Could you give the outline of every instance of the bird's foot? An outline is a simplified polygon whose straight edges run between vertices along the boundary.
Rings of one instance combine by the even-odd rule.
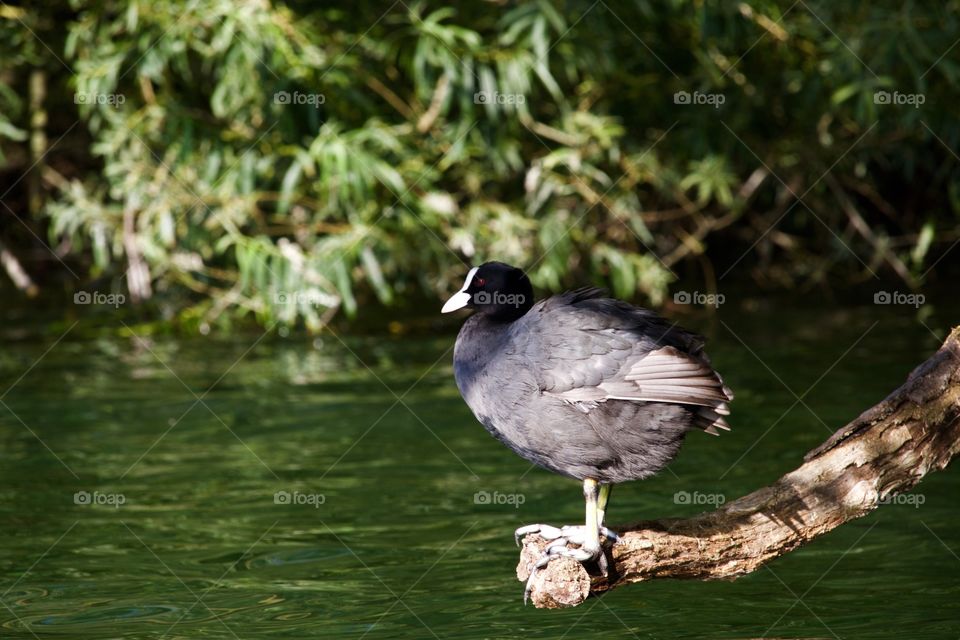
[[[533,524],[521,527],[515,530],[515,542],[519,547],[521,538],[529,534],[536,534],[548,541],[557,541],[553,544],[562,544],[570,543],[581,546],[587,541],[587,531],[585,525],[566,525],[560,528],[544,524]],[[618,534],[607,528],[602,526],[598,529],[602,544],[605,540],[613,544],[619,540]]]
[[[605,527],[599,527],[600,544],[596,544],[587,533],[585,525],[569,525],[559,528],[548,525],[536,524],[518,528],[514,533],[518,545],[521,537],[534,532],[550,542],[542,555],[532,567],[524,589],[524,603],[526,604],[531,592],[535,577],[538,571],[547,567],[551,560],[558,557],[570,557],[582,563],[595,561],[602,575],[608,576],[608,563],[602,547],[604,542],[614,543],[620,539],[618,535]],[[569,545],[576,545],[572,549]]]

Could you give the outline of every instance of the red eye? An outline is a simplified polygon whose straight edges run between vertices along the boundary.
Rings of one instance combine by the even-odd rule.
[[[487,281],[483,278],[478,278],[474,281],[476,285],[481,287],[485,285]]]

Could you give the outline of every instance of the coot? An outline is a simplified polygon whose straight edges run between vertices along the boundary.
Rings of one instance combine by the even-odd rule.
[[[586,505],[586,526],[529,525],[516,530],[515,537],[535,532],[552,542],[533,570],[542,569],[556,556],[570,556],[582,562],[594,561],[605,574],[608,565],[600,541],[616,542],[616,534],[602,526],[612,484],[646,478],[660,471],[675,457],[688,431],[698,429],[716,435],[719,429],[730,430],[725,420],[733,394],[710,365],[701,338],[662,319],[653,312],[607,297],[596,288],[582,288],[534,303],[532,285],[522,270],[497,261],[470,269],[463,286],[442,308],[443,314],[467,307],[476,312],[464,322],[455,344],[454,363],[456,383],[469,408],[491,434],[523,458],[553,472],[582,481]],[[534,577],[532,573],[525,589],[525,602]]]

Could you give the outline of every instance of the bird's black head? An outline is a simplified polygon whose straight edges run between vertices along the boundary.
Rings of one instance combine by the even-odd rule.
[[[530,281],[522,270],[500,262],[488,262],[469,270],[462,289],[451,297],[442,308],[442,313],[448,313],[465,307],[469,307],[495,320],[512,321],[522,317],[533,305],[533,290]]]

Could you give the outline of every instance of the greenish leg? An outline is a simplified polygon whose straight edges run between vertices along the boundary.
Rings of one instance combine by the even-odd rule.
[[[602,511],[599,502],[599,483],[593,479],[585,479],[583,483],[583,489],[585,501],[585,510],[586,514],[585,531],[586,538],[581,548],[585,551],[594,555],[600,552],[599,525],[599,518]]]
[[[573,558],[581,562],[595,561],[599,569],[604,575],[608,575],[608,562],[601,545],[601,535],[609,542],[616,542],[618,538],[617,534],[607,529],[602,525],[612,485],[607,484],[601,485],[596,479],[584,479],[583,484],[583,491],[585,502],[585,526],[565,526],[560,528],[539,524],[522,527],[516,530],[515,535],[518,545],[520,537],[529,534],[537,534],[551,542],[540,558],[531,569],[524,592],[524,603],[528,598],[537,572],[546,567],[553,558],[561,556]],[[568,543],[580,548],[568,548]]]
[[[597,519],[599,527],[603,527],[604,523],[605,514],[612,488],[612,484],[600,484],[597,506]]]

